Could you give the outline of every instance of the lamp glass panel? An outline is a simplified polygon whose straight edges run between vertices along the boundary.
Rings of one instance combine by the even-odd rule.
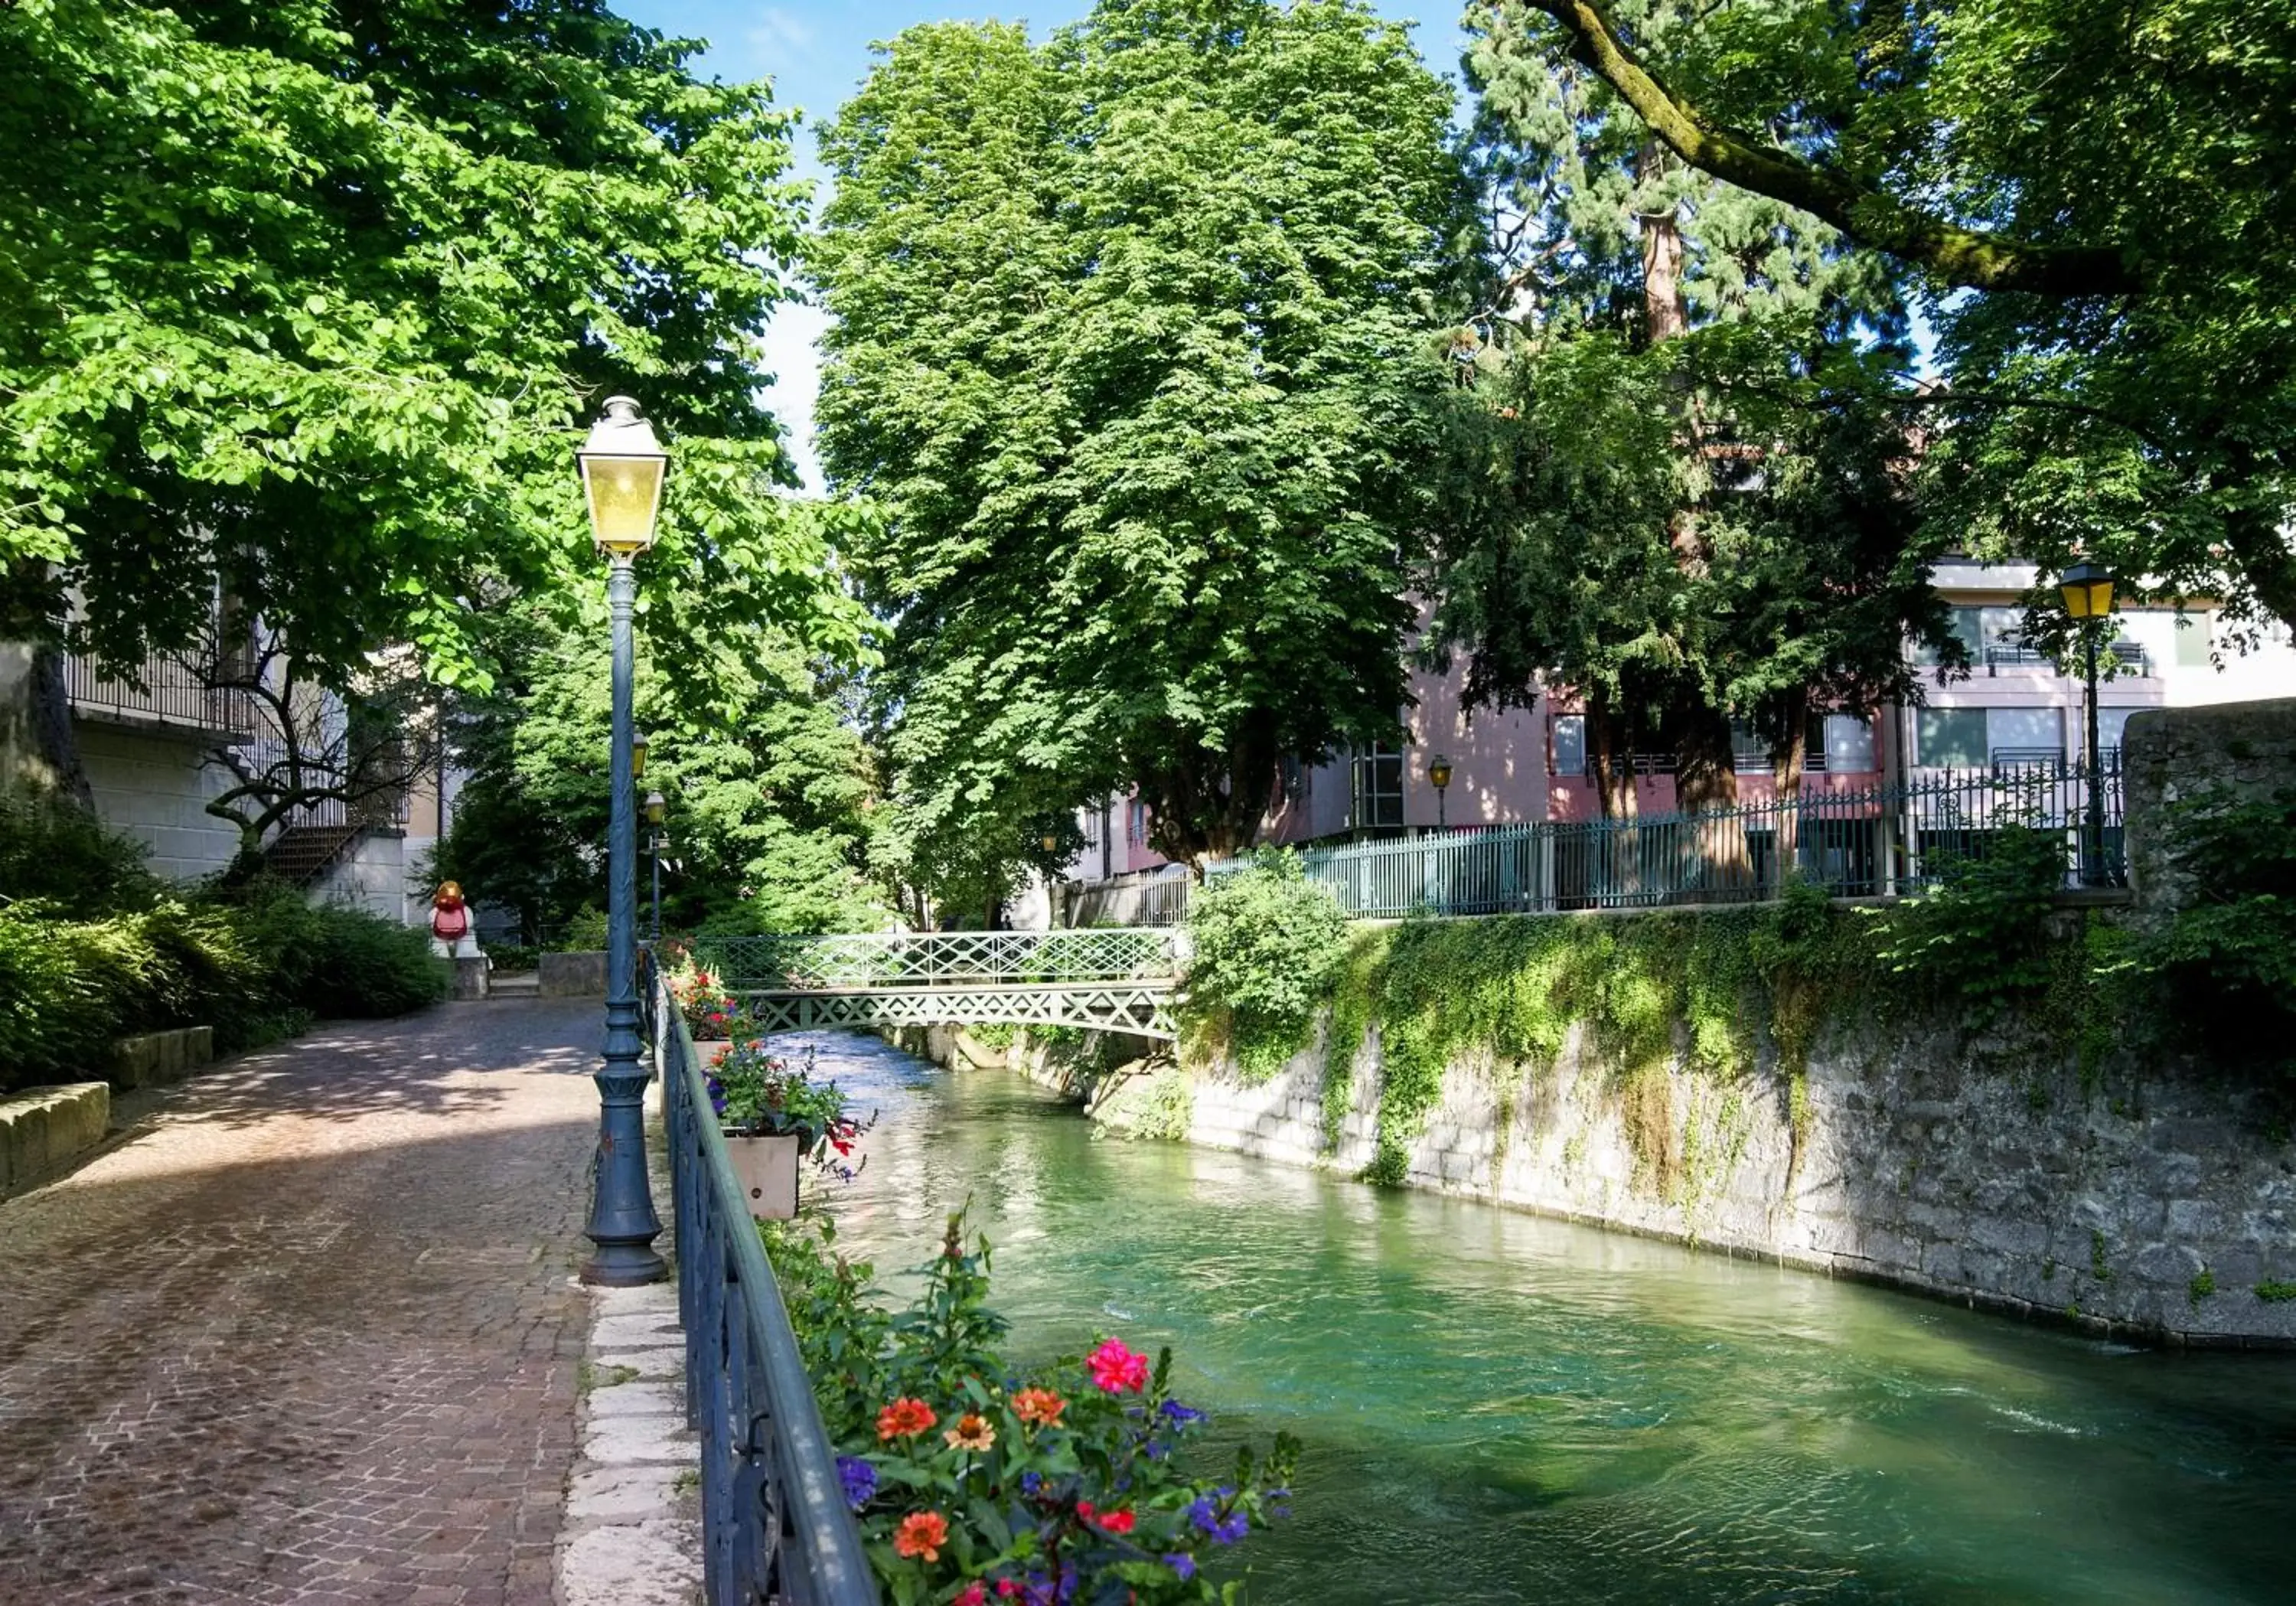
[[[2088,614],[2092,617],[2104,617],[2112,613],[2114,588],[2113,581],[2109,579],[2091,583],[2087,588]]]
[[[2084,584],[2075,583],[2060,586],[2061,593],[2067,613],[2074,619],[2088,618],[2090,589]]]
[[[612,551],[634,552],[645,550],[653,542],[655,514],[666,465],[659,457],[620,457],[586,453],[580,462],[588,495],[594,534],[598,545]]]

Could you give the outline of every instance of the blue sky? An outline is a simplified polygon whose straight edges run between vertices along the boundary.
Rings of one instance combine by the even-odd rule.
[[[695,65],[702,74],[734,80],[772,78],[779,103],[801,109],[808,125],[798,141],[800,172],[818,180],[823,177],[810,126],[826,119],[861,82],[872,62],[869,46],[918,21],[949,20],[1025,20],[1038,35],[1083,16],[1091,0],[1048,0],[1036,6],[954,7],[943,0],[786,0],[782,4],[746,4],[740,0],[621,0],[616,9],[634,21],[676,37],[704,38],[710,46]],[[778,376],[768,403],[789,428],[808,484],[818,489],[820,479],[809,440],[818,367],[815,347],[823,322],[813,309],[785,309],[768,329],[767,362]],[[1379,13],[1406,22],[1427,17],[1413,32],[1421,54],[1437,70],[1456,78],[1462,40],[1456,22],[1467,0],[1430,0],[1426,5],[1374,0]]]

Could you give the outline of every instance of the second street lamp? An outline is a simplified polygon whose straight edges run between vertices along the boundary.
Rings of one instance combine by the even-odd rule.
[[[1437,754],[1431,763],[1429,771],[1430,778],[1438,794],[1439,813],[1439,830],[1447,829],[1446,793],[1453,773],[1453,767],[1447,756]]]
[[[660,910],[660,877],[663,841],[660,830],[666,813],[666,798],[659,790],[649,791],[645,800],[644,811],[649,828],[649,855],[652,877],[651,940],[658,951],[661,935]]]
[[[2103,624],[2112,614],[2116,578],[2102,565],[2085,562],[2067,569],[2060,578],[2060,594],[2068,615],[2077,622],[2083,638],[2086,674],[2084,770],[2087,791],[2087,819],[2080,857],[2080,878],[2084,885],[2103,885],[2109,882],[2104,859],[2104,807],[2098,709],[2098,644]]]
[[[641,1060],[635,939],[636,760],[633,724],[635,558],[652,547],[668,459],[635,400],[611,397],[577,457],[598,549],[608,557],[611,646],[611,737],[610,762],[608,989],[603,1067],[594,1076],[601,1096],[601,1124],[590,1215],[585,1230],[596,1249],[580,1273],[585,1283],[624,1287],[652,1282],[665,1276],[665,1263],[652,1246],[661,1231],[647,1175],[644,1131],[644,1096],[650,1075]]]

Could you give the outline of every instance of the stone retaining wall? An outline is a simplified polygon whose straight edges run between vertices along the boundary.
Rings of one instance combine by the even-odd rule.
[[[108,1080],[111,1087],[124,1091],[178,1082],[214,1059],[212,1027],[194,1026],[147,1034],[119,1040],[113,1045],[113,1062]]]
[[[1450,1067],[1439,1105],[1409,1155],[1408,1184],[1703,1247],[1905,1286],[1979,1306],[2069,1319],[2084,1326],[2182,1342],[2296,1345],[2296,1149],[2258,1097],[2192,1070],[2119,1066],[2085,1080],[2071,1067],[2017,1067],[1988,1058],[1993,1045],[1942,1031],[1886,1043],[1874,1032],[1839,1033],[1812,1055],[1799,1132],[1785,1079],[1767,1069],[1733,1081],[1682,1070],[1622,1092],[1574,1035],[1552,1067]],[[1374,1158],[1381,1059],[1375,1029],[1350,1067],[1347,1112],[1332,1145],[1325,1141],[1320,1043],[1265,1083],[1246,1086],[1227,1065],[1192,1072],[1190,1141],[1289,1163],[1358,1172]]]
[[[545,997],[591,997],[603,1000],[607,992],[607,955],[603,950],[559,953],[545,952],[538,956],[537,972],[538,993]]]
[[[76,1156],[102,1141],[108,1129],[111,1089],[102,1082],[29,1089],[0,1099],[0,1195],[40,1181]]]

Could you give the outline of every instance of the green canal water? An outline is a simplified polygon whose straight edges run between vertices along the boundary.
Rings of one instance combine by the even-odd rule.
[[[1183,1397],[1211,1411],[1225,1443],[1286,1428],[1305,1442],[1292,1520],[1244,1546],[1259,1606],[1503,1602],[1679,1606],[1749,1602],[2062,1603],[2065,1606],[2284,1606],[2296,1601],[2296,1356],[2157,1353],[2070,1336],[1904,1296],[1426,1195],[1384,1193],[1317,1174],[1177,1146],[1095,1141],[1086,1121],[1015,1075],[943,1073],[869,1038],[824,1035],[820,1067],[882,1110],[860,1182],[831,1190],[846,1243],[890,1285],[931,1252],[948,1209],[967,1201],[995,1243],[995,1293],[1021,1355],[1081,1351],[1101,1333],[1177,1350]]]

